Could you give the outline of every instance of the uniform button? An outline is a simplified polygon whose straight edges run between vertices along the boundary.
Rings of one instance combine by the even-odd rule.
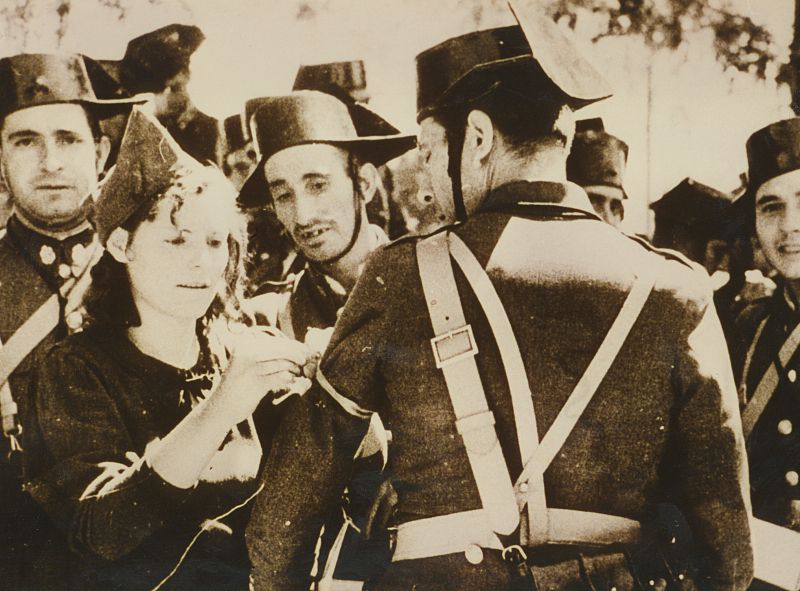
[[[56,254],[53,248],[48,245],[43,245],[40,249],[39,253],[39,257],[42,262],[46,265],[50,265],[54,262],[56,258]]]
[[[483,560],[484,555],[481,547],[475,544],[470,544],[465,551],[465,556],[467,561],[474,565],[480,564]]]
[[[796,486],[800,481],[800,476],[797,472],[792,470],[785,473],[785,480],[789,486]]]
[[[788,379],[791,383],[795,383],[797,379],[797,374],[796,370],[792,369],[788,371],[787,375]]]
[[[82,327],[84,318],[83,319],[83,314],[79,311],[74,311],[66,316],[65,321],[67,326],[72,330],[77,330]]]
[[[520,483],[519,488],[520,492],[524,493],[528,492],[529,488],[528,481],[523,481],[525,482]]]
[[[71,276],[71,270],[69,266],[63,263],[58,266],[58,274],[61,278],[65,279]]]
[[[793,429],[793,425],[791,421],[787,419],[782,419],[784,420],[779,421],[777,428],[779,433],[783,435],[790,435]]]

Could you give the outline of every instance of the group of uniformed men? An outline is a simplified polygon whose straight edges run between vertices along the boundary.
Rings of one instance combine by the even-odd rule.
[[[752,583],[755,549],[757,585],[798,589],[800,513],[800,357],[800,118],[778,122],[754,133],[747,145],[749,171],[745,192],[733,206],[701,220],[738,228],[763,254],[775,293],[763,298],[736,292],[718,303],[703,263],[708,241],[699,248],[674,215],[664,215],[655,240],[686,251],[661,250],[618,231],[627,197],[622,177],[629,148],[595,120],[576,122],[575,111],[612,94],[602,79],[551,21],[516,9],[516,25],[474,32],[444,41],[417,56],[418,155],[431,190],[420,203],[437,211],[421,226],[388,188],[403,175],[386,167],[416,144],[364,105],[364,66],[356,62],[302,69],[291,94],[249,100],[242,113],[219,123],[195,109],[186,93],[189,57],[203,39],[200,29],[176,24],[132,40],[121,63],[98,62],[82,56],[18,55],[0,59],[0,165],[14,210],[0,241],[0,379],[5,448],[0,463],[0,588],[59,589],[60,536],[25,491],[26,424],[31,420],[29,389],[36,351],[81,326],[80,300],[99,249],[90,224],[92,199],[137,93],[152,92],[155,113],[185,150],[200,160],[217,163],[241,191],[240,202],[251,214],[251,313],[324,354],[310,392],[288,400],[269,454],[248,530],[253,589],[306,589],[365,584],[368,589],[745,589]],[[347,488],[349,518],[332,521]],[[688,179],[676,192],[713,192]],[[446,221],[438,231],[391,237]]]

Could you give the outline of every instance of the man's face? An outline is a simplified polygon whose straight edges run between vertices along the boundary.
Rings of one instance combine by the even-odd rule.
[[[770,265],[780,273],[787,280],[800,280],[800,170],[795,170],[769,180],[757,189],[755,201],[756,234],[766,258]]]
[[[447,220],[455,220],[455,208],[453,199],[451,179],[448,173],[448,146],[444,127],[434,120],[432,116],[421,120],[418,138],[418,147],[423,165],[427,172],[432,190],[439,209]]]
[[[587,194],[595,212],[599,217],[612,226],[619,229],[624,218],[624,206],[621,198],[614,197],[594,191],[589,190]]]
[[[327,144],[307,144],[287,148],[271,156],[264,165],[264,170],[278,219],[289,233],[297,246],[308,259],[314,261],[324,261],[335,257],[343,252],[349,244],[355,230],[356,208],[361,206],[355,192],[353,181],[348,173],[348,153],[343,149]]]
[[[164,89],[160,92],[154,94],[154,112],[157,117],[177,118],[190,106],[190,100],[187,88],[190,80],[190,74],[188,70],[184,69],[175,76],[167,81]]]
[[[98,175],[105,157],[99,153],[84,108],[76,104],[59,103],[26,108],[7,115],[0,131],[0,166],[15,208],[19,215],[34,226],[52,230],[65,230],[77,226],[85,219],[91,192],[95,189]]]
[[[251,147],[247,146],[244,148],[232,151],[225,156],[225,170],[227,178],[234,186],[239,191],[251,174],[253,170],[257,165],[255,154]]]

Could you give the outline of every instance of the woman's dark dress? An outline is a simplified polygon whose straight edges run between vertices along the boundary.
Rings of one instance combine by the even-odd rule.
[[[122,332],[90,328],[63,341],[48,351],[39,369],[35,395],[38,431],[29,435],[41,439],[43,453],[32,460],[32,478],[28,486],[35,499],[43,505],[65,531],[71,548],[82,556],[75,571],[76,587],[110,590],[150,590],[169,574],[202,524],[241,503],[256,491],[256,481],[251,474],[217,478],[215,482],[201,482],[185,491],[167,483],[142,461],[128,453],[132,452],[141,459],[148,444],[170,432],[190,410],[192,393],[211,384],[196,371],[190,374],[141,353]],[[202,533],[176,573],[162,589],[213,590],[246,590],[249,566],[243,534],[250,508],[250,504],[222,520],[226,527],[215,526]],[[113,491],[98,496],[99,485],[88,491],[91,483],[102,474],[113,475],[115,470],[123,473],[113,485]],[[238,449],[258,453],[247,422],[239,425]],[[226,462],[219,470],[226,471],[231,464]],[[232,445],[230,434],[224,446]]]

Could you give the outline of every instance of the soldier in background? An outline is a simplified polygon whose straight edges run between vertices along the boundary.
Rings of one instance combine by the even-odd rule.
[[[576,131],[571,151],[567,161],[567,179],[581,186],[586,191],[596,213],[606,222],[619,229],[624,218],[624,201],[628,198],[624,186],[624,179],[628,153],[628,145],[618,138],[606,132],[601,118],[576,121]]]
[[[461,223],[427,237],[401,239],[371,255],[341,315],[310,392],[289,403],[263,474],[264,491],[256,500],[248,533],[254,589],[306,589],[319,521],[344,487],[368,418],[378,413],[392,433],[390,463],[397,492],[398,531],[392,566],[367,589],[462,590],[692,588],[744,590],[750,582],[751,569],[744,455],[735,389],[706,272],[684,259],[625,236],[597,218],[583,189],[566,181],[566,160],[574,129],[573,111],[611,94],[602,80],[549,18],[515,11],[520,25],[476,32],[447,40],[417,56],[419,145],[440,201],[448,200]],[[684,529],[666,536],[661,545],[651,523],[661,511],[681,514],[691,528],[692,546],[683,557],[677,552],[690,538]]]
[[[650,206],[655,215],[655,228],[652,241],[655,246],[677,250],[693,261],[702,264],[710,274],[720,271],[727,272],[727,248],[725,226],[727,209],[732,201],[728,195],[687,177]],[[720,276],[720,283],[714,287],[720,287],[726,277]]]
[[[194,104],[188,93],[188,87],[191,76],[190,63],[192,55],[206,38],[203,33],[196,25],[172,24],[131,39],[120,65],[121,82],[133,94],[154,93],[155,115],[183,149],[198,161],[220,163],[218,123],[215,119],[200,111]]]
[[[800,574],[797,558],[800,554],[800,530],[800,409],[797,402],[800,394],[798,343],[800,336],[800,196],[800,119],[793,118],[768,125],[751,135],[746,144],[749,168],[747,191],[736,203],[743,220],[755,234],[768,263],[777,273],[778,288],[772,296],[753,301],[739,316],[738,325],[743,336],[746,354],[739,368],[743,427],[747,445],[754,524],[754,544],[758,552],[760,543],[767,544],[760,554],[763,559],[773,557],[775,544],[784,548],[789,559],[775,563],[764,562],[764,567],[756,572],[756,578],[787,589],[794,588]],[[760,584],[755,588],[773,588]]]
[[[223,139],[222,171],[234,186],[238,192],[257,164],[256,154],[252,147],[252,143],[249,136],[249,132],[242,113],[238,113],[225,118],[220,125],[220,134]]]
[[[28,465],[41,449],[29,435],[34,421],[30,387],[38,353],[71,331],[81,329],[82,317],[78,308],[88,282],[88,270],[100,252],[87,218],[98,179],[110,150],[110,140],[101,134],[100,119],[129,111],[131,100],[99,100],[93,90],[84,60],[80,55],[16,55],[0,61],[0,166],[13,210],[6,229],[0,236],[0,406],[2,410],[4,436],[0,458],[0,584],[6,589],[65,589],[69,582],[69,559],[65,544],[43,512],[21,488],[23,475],[20,464]]]

